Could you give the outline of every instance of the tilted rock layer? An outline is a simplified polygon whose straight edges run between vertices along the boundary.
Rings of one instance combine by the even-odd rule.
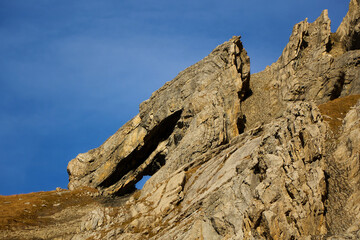
[[[358,187],[360,176],[359,104],[355,104],[360,94],[360,43],[359,33],[360,11],[359,1],[351,0],[348,13],[337,31],[332,34],[326,9],[313,24],[306,20],[295,25],[288,44],[277,61],[262,72],[249,76],[250,62],[239,37],[234,37],[229,41],[219,46],[206,58],[182,72],[173,80],[154,93],[151,98],[140,105],[140,113],[98,148],[79,155],[69,163],[70,190],[84,185],[96,188],[104,195],[122,195],[134,191],[134,184],[145,175],[152,175],[141,191],[136,191],[124,205],[112,210],[99,208],[96,216],[89,216],[87,222],[96,221],[108,211],[115,211],[112,218],[91,229],[84,230],[77,235],[80,239],[88,237],[114,239],[311,239],[359,238],[360,197]],[[340,117],[333,115],[336,111],[322,112],[318,109],[330,109],[340,102],[344,104]]]
[[[145,175],[152,175],[160,168],[162,169],[152,181],[156,183],[164,181],[178,168],[211,149],[226,143],[244,131],[243,114],[241,110],[241,100],[245,98],[249,90],[250,68],[250,62],[246,52],[243,47],[239,37],[234,37],[228,42],[218,47],[206,58],[182,72],[172,81],[167,83],[152,95],[150,99],[140,104],[140,114],[121,128],[100,147],[84,154],[80,154],[69,163],[68,170],[70,177],[69,189],[73,189],[84,185],[92,187],[98,187],[105,195],[112,194],[122,194],[134,190],[134,185]]]
[[[139,114],[123,126],[100,147],[79,155],[68,164],[70,190],[86,187],[96,188],[109,204],[100,204],[84,217],[74,233],[65,235],[64,239],[274,239],[360,239],[360,101],[360,0],[351,0],[348,12],[337,31],[332,34],[326,9],[312,24],[306,20],[295,25],[287,45],[278,60],[261,72],[250,76],[250,61],[239,37],[234,37],[216,48],[204,59],[180,73],[174,80],[168,82],[140,106]],[[152,175],[141,190],[135,190],[135,185],[144,175]]]

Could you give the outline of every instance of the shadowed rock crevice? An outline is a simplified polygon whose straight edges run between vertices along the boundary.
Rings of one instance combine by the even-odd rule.
[[[105,179],[99,186],[101,188],[106,188],[122,180],[126,180],[126,176],[129,172],[133,172],[147,160],[151,154],[155,151],[159,144],[168,138],[172,134],[175,127],[177,123],[181,116],[182,110],[179,110],[163,120],[146,135],[144,139],[144,144],[129,154],[126,158],[122,159],[121,164],[118,164],[114,172]],[[135,183],[139,181],[144,175],[152,175],[158,170],[165,164],[165,155],[158,153],[154,158],[150,164],[139,174],[137,174],[135,179],[125,186],[120,190],[115,193],[118,195],[125,194],[135,190]]]
[[[307,32],[304,32],[302,39],[302,40],[299,47],[300,51],[302,51],[306,49],[309,45],[308,39],[309,35],[310,34],[306,31]]]
[[[360,49],[360,32],[354,32],[351,40],[350,50],[356,50]],[[360,26],[360,21],[359,23],[359,28]]]
[[[238,118],[237,125],[237,126],[239,133],[240,134],[244,133],[246,125],[246,117],[244,114],[242,117]]]
[[[345,80],[345,73],[341,72],[340,71],[340,75],[337,79],[335,83],[332,91],[330,96],[330,100],[333,100],[337,98],[341,95],[344,86]]]

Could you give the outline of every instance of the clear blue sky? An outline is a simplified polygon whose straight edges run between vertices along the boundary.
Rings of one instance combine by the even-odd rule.
[[[0,0],[0,191],[2,195],[52,190],[58,187],[66,188],[68,182],[67,163],[78,154],[99,146],[122,125],[138,113],[138,105],[166,82],[172,79],[182,70],[205,57],[218,45],[239,34],[251,59],[252,72],[259,72],[278,58],[287,42],[294,24],[308,17],[311,22],[317,18],[323,9],[328,9],[334,32],[348,10],[348,1],[340,0],[221,0],[184,0],[180,1],[168,0],[149,1],[143,0]]]

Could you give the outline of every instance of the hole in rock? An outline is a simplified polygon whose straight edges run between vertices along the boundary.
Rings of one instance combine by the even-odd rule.
[[[141,190],[148,179],[150,179],[151,176],[147,175],[144,175],[141,180],[136,183],[135,185],[136,189],[137,189]]]
[[[112,174],[109,175],[99,186],[103,188],[106,188],[120,181],[126,182],[127,176],[124,175],[128,174],[131,170],[135,173],[137,168],[147,160],[147,159],[156,149],[159,143],[169,138],[169,137],[173,132],[175,127],[181,116],[182,110],[179,110],[171,115],[164,119],[156,126],[145,136],[143,145],[133,150],[128,156],[121,160],[119,162]],[[145,175],[153,175],[157,171],[165,164],[165,155],[157,154],[154,158],[151,164],[148,165],[142,172],[138,173],[134,180],[129,182],[117,191],[116,195],[121,195],[129,193],[135,190],[135,183],[139,182],[141,178]]]

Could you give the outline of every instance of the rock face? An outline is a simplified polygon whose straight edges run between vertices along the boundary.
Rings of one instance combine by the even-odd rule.
[[[360,236],[359,214],[360,214],[359,208],[360,204],[359,193],[359,170],[360,137],[359,133],[360,127],[360,101],[355,106],[351,107],[343,120],[342,124],[336,137],[329,142],[328,147],[327,166],[326,170],[328,175],[328,196],[327,205],[328,212],[326,216],[328,225],[332,227],[328,231],[335,235],[334,239],[342,238],[349,239],[358,239]],[[343,98],[348,101],[351,98]]]
[[[360,77],[359,63],[360,59],[360,51],[355,49],[348,51],[346,46],[350,40],[359,43],[360,39],[355,40],[356,35],[352,29],[356,29],[356,25],[360,18],[360,7],[356,1],[351,1],[349,11],[343,22],[336,33],[331,33],[330,24],[330,20],[327,14],[327,10],[324,10],[319,18],[313,23],[308,23],[307,19],[295,25],[289,41],[282,54],[277,61],[263,71],[251,76],[250,86],[255,96],[246,100],[243,105],[243,110],[246,116],[248,127],[252,127],[258,122],[269,122],[272,118],[280,116],[289,102],[300,101],[313,101],[318,104],[344,96],[356,94],[360,93],[360,84],[358,80]],[[351,33],[351,40],[343,32]],[[257,110],[261,108],[261,113]]]
[[[345,17],[343,21],[339,27],[336,33],[338,35],[339,39],[343,44],[346,50],[353,50],[360,49],[360,9],[359,11],[360,5],[360,1],[358,0],[351,0],[348,14]]]
[[[104,195],[129,193],[134,190],[135,183],[145,175],[152,175],[160,168],[162,169],[152,181],[156,184],[163,181],[180,167],[209,150],[226,143],[244,131],[244,115],[241,110],[241,102],[249,92],[250,66],[249,58],[243,47],[239,37],[233,37],[230,41],[218,47],[206,58],[182,72],[172,81],[167,83],[152,95],[150,99],[140,104],[140,113],[121,128],[101,146],[84,154],[80,154],[68,164],[68,170],[70,178],[69,189],[74,189],[83,185],[99,188]]]
[[[306,20],[295,25],[287,45],[278,60],[262,72],[249,76],[250,62],[239,37],[234,37],[229,41],[219,46],[207,57],[184,71],[153,94],[150,99],[140,105],[140,113],[121,128],[100,147],[78,156],[69,163],[70,189],[86,186],[97,188],[103,195],[121,195],[133,192],[135,183],[145,175],[152,175],[141,191],[135,191],[127,202],[115,209],[111,219],[105,217],[107,209],[97,209],[96,218],[89,216],[84,226],[95,226],[84,230],[76,236],[80,239],[88,237],[114,239],[247,239],[360,238],[360,194],[358,190],[360,171],[359,106],[360,82],[360,63],[359,36],[360,10],[359,1],[351,0],[348,12],[338,30],[332,34],[326,9],[313,24]],[[96,227],[92,222],[101,219],[103,227]],[[334,106],[342,109],[338,116]]]
[[[224,239],[228,238],[239,239],[249,238],[264,239],[271,237],[275,239],[294,239],[304,236],[324,234],[327,232],[324,213],[325,209],[324,201],[327,195],[326,178],[323,168],[325,164],[324,156],[325,146],[326,126],[316,106],[310,103],[296,103],[289,106],[281,118],[235,137],[232,142],[216,148],[180,168],[165,181],[147,192],[148,185],[134,196],[123,206],[118,209],[120,213],[110,221],[120,223],[119,227],[124,233],[116,235],[117,239],[144,239],[153,237],[153,239]],[[103,236],[107,235],[109,231],[103,230]]]
[[[306,20],[295,25],[287,45],[278,60],[261,72],[250,76],[250,61],[239,37],[234,37],[211,52],[209,56],[185,70],[153,94],[150,99],[141,104],[139,114],[123,126],[100,147],[79,155],[68,164],[69,190],[85,187],[96,188],[108,204],[98,204],[83,218],[76,235],[64,239],[263,239],[360,239],[360,101],[360,0],[351,0],[348,12],[338,30],[332,34],[326,9],[315,22],[310,23]],[[141,190],[135,190],[135,185],[144,175],[152,175]]]

